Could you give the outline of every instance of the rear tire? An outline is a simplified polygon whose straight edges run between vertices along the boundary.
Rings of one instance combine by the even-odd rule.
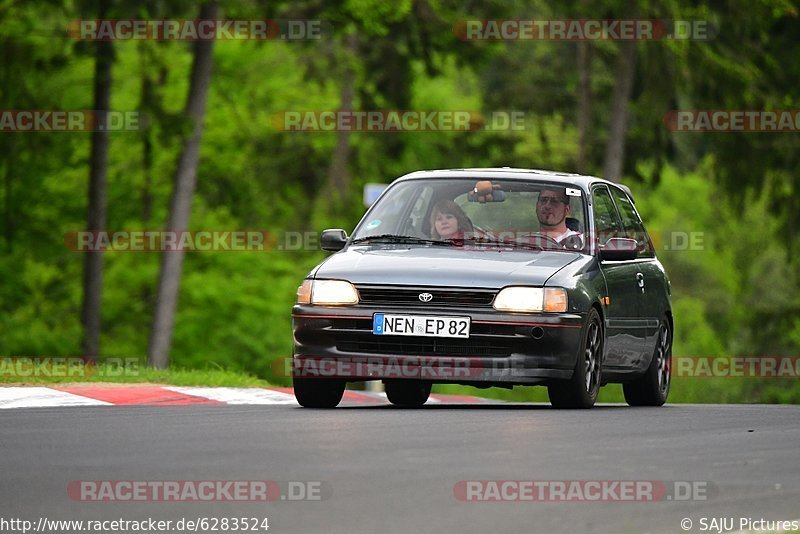
[[[665,403],[669,392],[671,380],[672,338],[672,332],[668,321],[664,320],[660,326],[655,350],[649,366],[644,375],[635,381],[623,384],[623,390],[626,402],[631,406],[660,406]]]
[[[551,404],[556,408],[570,408],[587,409],[592,407],[596,401],[600,385],[604,341],[602,324],[599,314],[596,309],[592,308],[588,315],[587,321],[583,338],[572,378],[568,380],[555,381],[548,385],[548,393]]]
[[[333,408],[337,406],[341,400],[345,389],[346,383],[342,380],[322,379],[294,378],[293,383],[295,397],[300,405],[307,408]]]
[[[420,407],[426,403],[430,395],[432,383],[428,382],[413,380],[400,380],[398,381],[387,381],[385,384],[385,390],[388,400],[394,405],[406,407]]]

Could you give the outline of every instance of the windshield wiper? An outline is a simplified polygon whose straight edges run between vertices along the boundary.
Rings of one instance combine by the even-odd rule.
[[[355,239],[350,243],[353,244],[372,242],[399,243],[421,244],[443,246],[452,246],[453,244],[452,240],[445,241],[441,240],[435,240],[410,236],[391,234],[378,234],[380,235],[367,236]]]

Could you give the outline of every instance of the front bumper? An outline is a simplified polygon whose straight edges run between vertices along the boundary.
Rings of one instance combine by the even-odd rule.
[[[567,379],[572,376],[581,341],[584,318],[581,314],[511,314],[485,310],[477,312],[459,308],[361,307],[326,307],[310,305],[295,305],[293,309],[294,352],[292,370],[294,377],[321,378],[342,378],[353,381],[387,379],[420,379],[440,383],[487,385],[539,384],[552,379]],[[372,333],[373,313],[427,315],[468,316],[472,319],[469,339],[408,336],[379,336]]]

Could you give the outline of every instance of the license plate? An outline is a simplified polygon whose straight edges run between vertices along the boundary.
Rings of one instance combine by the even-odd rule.
[[[425,316],[382,314],[373,314],[373,335],[393,335],[439,337],[469,338],[470,322],[470,317]]]

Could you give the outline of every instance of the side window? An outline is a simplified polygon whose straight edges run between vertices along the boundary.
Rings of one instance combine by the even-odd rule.
[[[599,245],[604,245],[611,237],[620,237],[624,236],[624,232],[621,226],[618,214],[607,188],[602,186],[594,189],[592,193],[593,197],[593,213],[595,224],[595,229]]]
[[[626,232],[626,237],[636,240],[639,245],[639,255],[642,257],[654,257],[654,251],[650,238],[629,197],[622,191],[616,188],[611,188],[612,193],[620,214],[623,226]]]

